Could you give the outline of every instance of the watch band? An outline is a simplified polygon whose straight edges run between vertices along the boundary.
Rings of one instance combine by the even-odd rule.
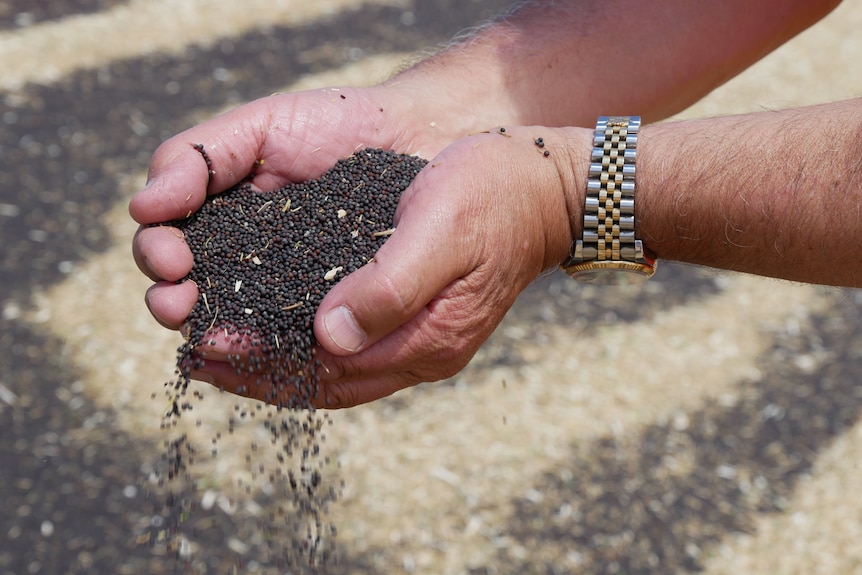
[[[584,210],[582,238],[574,243],[570,259],[560,267],[575,277],[578,272],[604,270],[637,272],[648,277],[654,272],[654,261],[645,254],[643,242],[635,237],[635,179],[637,143],[641,120],[638,116],[602,116],[597,120],[589,169]]]

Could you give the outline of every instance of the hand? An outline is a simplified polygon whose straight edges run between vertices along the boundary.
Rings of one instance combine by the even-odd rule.
[[[318,355],[326,369],[322,371],[324,405],[343,407],[371,401],[417,383],[449,377],[462,369],[495,328],[520,292],[543,270],[556,265],[568,255],[572,237],[571,220],[580,223],[584,176],[572,168],[586,165],[591,139],[589,130],[535,128],[506,128],[505,134],[498,131],[466,137],[447,147],[422,171],[402,198],[396,217],[397,230],[376,254],[373,262],[351,274],[334,287],[321,304],[315,320],[315,336],[326,351]],[[541,136],[546,143],[539,149],[534,139]]]
[[[546,159],[525,130],[481,134],[457,142],[435,159],[405,195],[397,219],[399,230],[391,237],[373,265],[346,278],[323,303],[314,328],[323,349],[319,355],[327,369],[322,402],[325,406],[348,406],[376,399],[412,384],[447,377],[461,369],[501,319],[519,292],[543,269],[563,259],[571,238],[565,198],[572,197],[571,170],[564,142],[546,147],[556,152]],[[141,225],[181,218],[201,207],[205,197],[239,182],[260,160],[253,184],[260,189],[275,189],[289,182],[313,178],[360,146],[378,146],[404,152],[439,149],[446,138],[418,121],[415,126],[384,111],[395,108],[381,91],[344,89],[276,96],[251,103],[172,138],[156,150],[147,187],[133,198],[129,211]],[[197,287],[189,282],[175,284],[191,270],[192,256],[179,231],[168,227],[140,228],[134,242],[134,256],[141,270],[156,282],[147,293],[148,308],[163,326],[179,329],[198,297]],[[221,342],[206,351],[205,365],[192,375],[231,391],[253,388],[227,364],[227,353],[235,353]],[[331,336],[343,335],[336,318],[344,308],[366,335],[360,341],[335,343]],[[212,161],[213,176],[208,183],[207,166],[193,144],[203,144]],[[550,247],[549,237],[566,238]],[[337,310],[325,322],[323,312]]]
[[[445,132],[421,126],[426,131],[420,134],[418,118],[411,122],[412,113],[400,103],[405,99],[392,97],[393,90],[343,88],[277,95],[255,101],[178,135],[164,143],[156,152],[152,161],[147,186],[130,201],[130,214],[142,225],[158,223],[186,217],[202,205],[206,196],[227,189],[248,175],[257,162],[253,185],[262,190],[276,189],[290,182],[301,181],[318,176],[340,159],[363,147],[380,147],[406,153],[434,154],[448,142]],[[141,227],[132,247],[139,268],[157,283],[147,292],[146,301],[154,317],[165,326],[176,330],[187,317],[197,298],[197,288],[191,283],[175,284],[191,270],[192,256],[179,231],[169,227]],[[211,159],[213,172],[210,180],[203,156],[192,146],[201,144]]]
[[[169,227],[144,227],[149,224],[184,218],[201,207],[206,196],[227,189],[247,176],[257,164],[253,185],[262,190],[278,189],[287,183],[318,177],[338,160],[363,147],[379,147],[409,153],[434,154],[448,142],[445,131],[429,129],[429,123],[423,117],[421,126],[426,132],[420,134],[420,116],[406,106],[414,100],[395,96],[399,90],[375,88],[363,89],[332,89],[277,95],[255,101],[178,135],[164,143],[156,152],[152,161],[147,186],[130,201],[130,214],[141,224],[133,243],[134,257],[140,269],[156,283],[147,291],[146,302],[154,317],[165,327],[178,330],[198,299],[198,289],[192,282],[174,283],[188,275],[193,263],[192,255],[179,230]],[[216,368],[216,360],[225,359],[226,349],[209,350],[210,366]],[[211,175],[202,155],[194,146],[201,144],[211,160]],[[208,373],[194,374],[209,380]]]

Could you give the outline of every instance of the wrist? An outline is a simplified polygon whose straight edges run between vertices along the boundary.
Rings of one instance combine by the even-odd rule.
[[[586,128],[569,127],[555,129],[562,144],[559,150],[553,149],[551,155],[559,175],[560,191],[564,198],[566,223],[563,228],[565,232],[557,237],[548,251],[549,256],[548,267],[554,267],[569,259],[573,243],[582,236],[584,207],[590,159],[593,143],[593,131]]]
[[[655,262],[636,233],[636,160],[641,121],[640,116],[600,116],[597,121],[593,139],[585,197],[581,238],[574,244],[571,258],[559,267],[575,279],[605,285],[614,285],[636,283],[653,276],[655,269]]]

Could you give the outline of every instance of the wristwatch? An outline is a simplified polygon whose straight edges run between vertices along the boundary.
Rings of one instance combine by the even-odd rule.
[[[644,246],[642,240],[635,238],[635,172],[637,140],[641,121],[639,116],[601,116],[597,121],[589,169],[583,218],[582,237],[573,243],[569,258],[559,266],[575,279],[591,283],[607,285],[636,283],[653,276],[657,263]]]

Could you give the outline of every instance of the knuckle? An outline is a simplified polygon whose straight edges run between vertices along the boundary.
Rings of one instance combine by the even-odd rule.
[[[398,277],[384,266],[380,265],[376,269],[373,277],[380,299],[374,307],[391,311],[402,317],[415,308],[417,293],[415,282],[406,277]]]

